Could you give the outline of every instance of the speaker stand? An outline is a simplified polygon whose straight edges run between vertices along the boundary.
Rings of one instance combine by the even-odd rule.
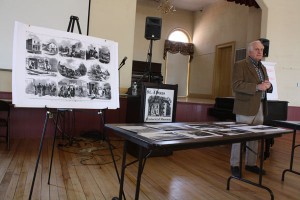
[[[151,39],[150,42],[149,50],[148,54],[148,58],[147,59],[149,63],[148,74],[149,72],[148,81],[149,82],[153,81],[152,80],[152,65],[151,67],[152,63],[152,51],[153,43],[153,39]]]
[[[142,77],[137,80],[137,84],[139,84],[143,79],[144,78],[148,75],[148,82],[151,82],[152,80],[152,53],[153,39],[151,39],[150,42],[149,48],[147,56],[147,62],[149,63],[148,67],[148,71],[145,73],[144,73]]]

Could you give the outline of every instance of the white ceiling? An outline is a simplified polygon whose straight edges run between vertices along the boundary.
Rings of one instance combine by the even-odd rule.
[[[225,1],[223,0],[168,0],[174,5],[176,9],[179,9],[193,11],[197,11],[201,10],[205,7],[209,5],[220,1]],[[141,2],[155,4],[159,5],[159,2],[163,0],[138,0],[136,1]]]
[[[196,11],[202,10],[205,7],[209,5],[217,2],[221,0],[171,0],[176,8],[185,10]]]

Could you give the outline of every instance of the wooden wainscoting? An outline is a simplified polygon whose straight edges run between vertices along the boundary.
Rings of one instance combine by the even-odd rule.
[[[16,108],[12,106],[11,109],[11,138],[37,138],[41,137],[42,131],[46,116],[46,108]],[[176,113],[176,122],[192,122],[211,121],[215,121],[216,119],[208,114],[208,109],[214,106],[214,100],[210,99],[188,98],[178,98]],[[66,113],[66,117],[65,130],[74,136],[77,136],[85,132],[95,131],[102,132],[102,122],[98,114],[98,110],[82,110],[78,109],[71,112]],[[125,123],[127,114],[127,100],[126,96],[120,96],[120,108],[114,110],[110,109],[105,111],[105,122],[110,123]],[[300,107],[288,106],[288,120],[295,121],[300,121]],[[46,132],[46,137],[53,136],[55,124],[54,120],[50,118]],[[0,92],[0,99],[4,99],[11,100],[12,96],[10,92]]]

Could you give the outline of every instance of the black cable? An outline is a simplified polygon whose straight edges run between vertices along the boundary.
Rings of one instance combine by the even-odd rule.
[[[113,163],[113,161],[112,160],[107,162],[100,163],[97,161],[98,163],[97,164],[85,163],[85,161],[91,160],[95,158],[95,156],[107,156],[111,158],[111,155],[110,154],[100,155],[96,154],[92,154],[91,156],[90,154],[90,158],[82,159],[80,160],[80,164],[85,165],[104,165]],[[117,161],[121,159],[122,158],[118,155],[115,155],[115,161]]]

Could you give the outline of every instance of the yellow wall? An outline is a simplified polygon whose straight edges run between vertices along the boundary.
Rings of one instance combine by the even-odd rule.
[[[208,8],[201,13],[192,14],[188,12],[178,10],[174,15],[167,15],[163,17],[162,40],[154,42],[152,61],[164,63],[162,56],[164,40],[173,28],[183,28],[189,31],[193,38],[196,46],[196,54],[191,67],[191,73],[197,75],[191,78],[191,91],[195,93],[204,94],[211,94],[212,67],[214,63],[214,53],[216,44],[232,41],[237,41],[236,48],[245,47],[246,43],[250,41],[258,35],[256,30],[254,21],[257,21],[260,16],[256,9],[238,5],[233,2],[222,2]],[[289,101],[289,106],[300,106],[300,87],[296,87],[298,82],[300,86],[300,69],[299,58],[300,30],[298,20],[300,17],[299,7],[300,9],[300,0],[290,0],[286,1],[278,0],[257,0],[262,9],[261,29],[260,36],[270,40],[270,45],[269,56],[266,61],[278,63],[276,65],[276,71],[279,99]],[[152,8],[141,5],[136,6],[137,0],[99,0],[92,1],[91,10],[90,35],[93,36],[113,40],[119,43],[119,63],[126,55],[128,58],[126,64],[121,70],[121,87],[126,88],[130,87],[131,67],[132,59],[146,61],[149,43],[144,37],[145,19],[146,16],[161,16],[152,4]],[[0,91],[11,91],[11,72],[0,70]],[[226,17],[236,21],[231,22],[227,21]]]
[[[137,0],[92,0],[91,3],[90,24],[89,35],[96,37],[112,40],[118,43],[118,48],[119,64],[125,56],[129,57],[126,63],[127,67],[124,66],[121,71],[121,87],[127,87],[130,85],[131,69],[131,64],[129,65],[127,64],[132,62],[133,53],[134,33],[135,22],[136,4]],[[0,91],[12,92],[11,83],[11,72],[0,70]],[[69,6],[76,6],[76,4],[73,4]],[[0,46],[1,49],[6,47]]]
[[[201,96],[212,97],[213,93],[212,83],[214,70],[215,52],[216,45],[218,45],[234,41],[236,49],[245,48],[248,42],[259,38],[260,32],[261,9],[251,8],[233,3],[222,1],[195,13],[195,18],[193,43],[196,45],[195,54],[193,62],[191,63],[190,84],[190,93],[194,96]]]
[[[0,91],[7,92],[11,92],[12,90],[12,74],[11,70],[4,70],[0,69]]]
[[[137,0],[93,0],[91,4],[90,31],[90,36],[94,36],[111,40],[118,42],[119,55],[119,64],[126,55],[127,58],[126,65],[122,67],[119,74],[120,76],[120,88],[127,88],[130,86],[131,72],[131,66],[133,54],[134,32],[135,22],[136,8],[136,4]]]
[[[165,78],[165,61],[163,58],[164,41],[165,42],[171,32],[176,28],[181,28],[187,31],[192,38],[193,30],[193,13],[185,11],[179,10],[172,14],[162,15],[157,9],[158,3],[149,1],[151,2],[142,2],[137,5],[136,16],[135,29],[134,52],[133,59],[141,61],[146,61],[150,40],[146,40],[144,37],[145,33],[145,25],[146,17],[158,17],[162,18],[161,39],[153,42],[152,57],[152,62],[162,63],[162,74]]]
[[[300,12],[299,13],[300,4],[300,0],[291,0],[287,1],[277,0],[257,0],[263,11],[262,26],[261,25],[262,35],[270,40],[269,56],[266,61],[276,63],[276,74],[278,89],[278,93],[279,99],[289,101],[289,106],[300,106],[300,87],[297,87],[297,83],[300,83],[300,66],[299,62],[300,48],[299,46],[300,42],[300,28],[299,24]]]

